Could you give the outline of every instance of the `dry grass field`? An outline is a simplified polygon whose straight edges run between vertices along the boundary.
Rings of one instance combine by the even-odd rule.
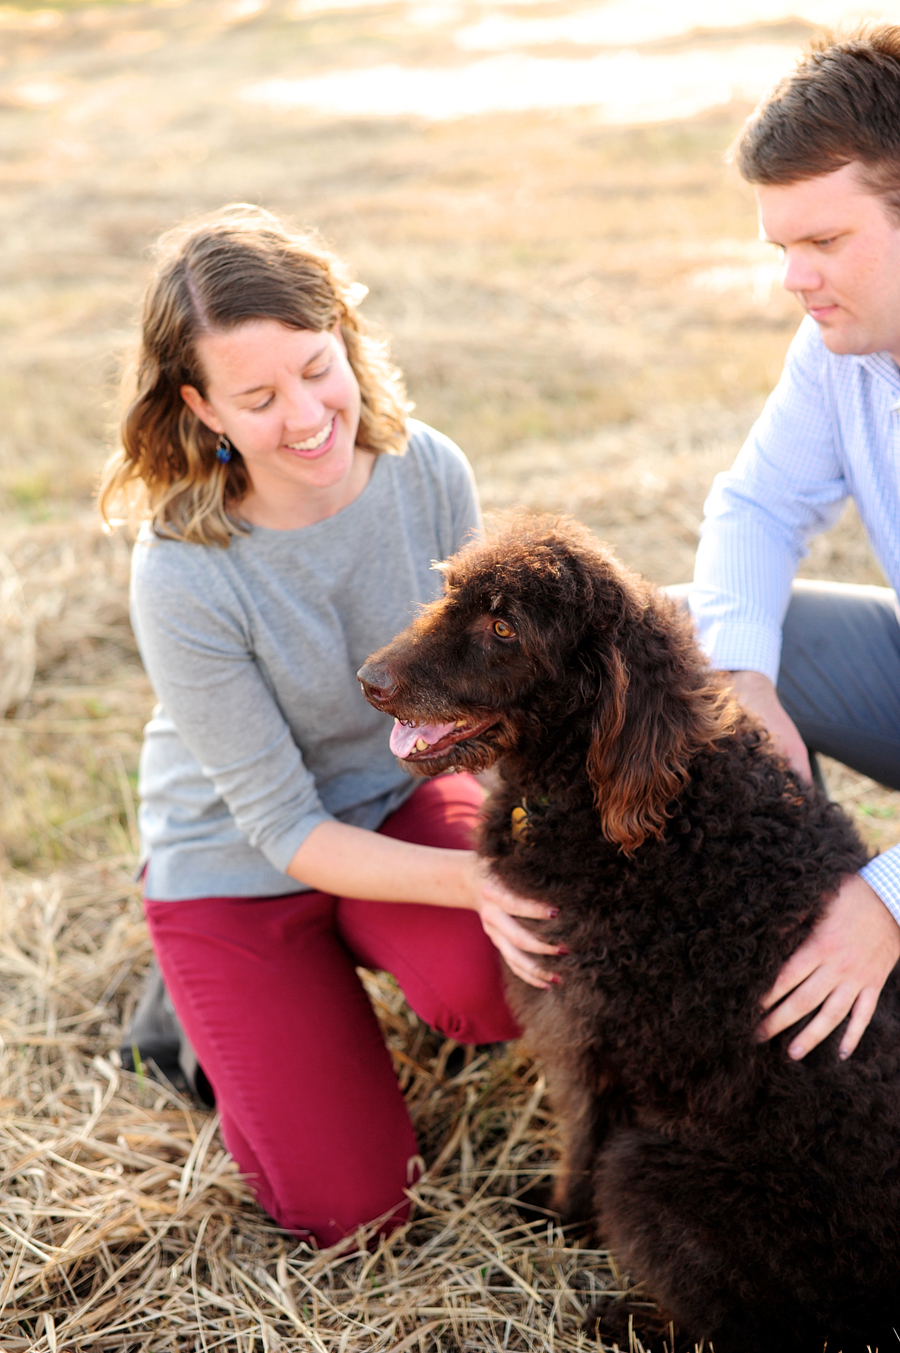
[[[260,82],[338,74],[362,87],[372,70],[461,70],[469,59],[459,38],[495,11],[475,0],[432,3],[278,0],[171,0],[47,5],[21,0],[0,5],[0,350],[0,516],[3,548],[17,571],[0,572],[6,668],[34,642],[35,680],[0,719],[0,1170],[0,1347],[7,1353],[277,1351],[331,1353],[589,1349],[598,1345],[579,1331],[593,1289],[626,1283],[609,1262],[547,1224],[526,1228],[509,1199],[551,1171],[556,1147],[539,1072],[520,1049],[445,1070],[451,1048],[416,1023],[386,978],[368,980],[417,1123],[426,1167],[409,1227],[370,1252],[364,1240],[318,1254],[281,1233],[258,1211],[223,1151],[214,1117],[149,1079],[121,1071],[115,1049],[150,954],[135,883],[135,775],[141,728],[153,701],[127,622],[128,542],[98,531],[91,496],[114,433],[116,380],[128,355],[149,243],[172,222],[232,200],[251,200],[318,226],[370,288],[366,312],[390,333],[419,415],[452,435],[472,458],[488,508],[518,504],[575,513],[660,584],[689,577],[706,487],[730,461],[777,374],[798,318],[755,234],[752,198],[723,171],[722,155],[748,105],[738,97],[676,120],[616,126],[589,107],[524,108],[452,118],[322,112],[246,98]],[[773,17],[741,29],[645,38],[652,59],[722,61],[740,43],[783,49],[785,66],[811,24]],[[832,765],[828,781],[877,849],[900,839],[900,797]],[[882,580],[850,512],[805,562],[804,573],[852,581]],[[544,0],[501,9],[510,20],[577,18],[578,4]],[[544,53],[560,61],[586,56],[564,27]]]

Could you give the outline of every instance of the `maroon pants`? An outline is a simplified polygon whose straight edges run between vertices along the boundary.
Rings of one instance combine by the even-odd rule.
[[[378,1024],[355,970],[357,964],[394,973],[411,1007],[429,1024],[459,1042],[489,1042],[516,1038],[519,1032],[503,998],[500,959],[474,912],[450,908],[338,898],[317,891],[270,898],[205,898],[174,902],[146,900],[148,923],[166,986],[200,1063],[215,1091],[225,1142],[267,1212],[286,1230],[311,1234],[325,1246],[387,1212],[396,1224],[405,1218],[409,1159],[418,1152],[414,1134]],[[473,778],[460,774],[424,782],[380,830],[387,836],[434,846],[468,849],[482,794]]]

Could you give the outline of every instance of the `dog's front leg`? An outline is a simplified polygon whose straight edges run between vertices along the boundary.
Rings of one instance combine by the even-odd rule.
[[[599,1153],[612,1130],[627,1119],[627,1106],[623,1092],[609,1073],[599,1071],[590,1058],[581,1058],[570,1062],[555,1061],[547,1071],[550,1097],[561,1124],[564,1146],[553,1195],[553,1208],[561,1215],[564,1225],[594,1228],[595,1215],[593,1178]]]
[[[630,1120],[628,1102],[617,1075],[587,1033],[578,1030],[553,993],[539,991],[509,973],[505,982],[510,1005],[523,1029],[523,1041],[544,1069],[553,1110],[560,1124],[564,1146],[551,1197],[546,1201],[568,1226],[593,1227],[595,1213],[593,1181],[599,1153],[613,1129]]]

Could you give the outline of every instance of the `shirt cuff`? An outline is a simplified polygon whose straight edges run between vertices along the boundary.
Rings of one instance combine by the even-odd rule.
[[[736,671],[750,670],[763,673],[776,685],[781,657],[781,633],[756,624],[727,622],[714,622],[705,629],[702,642],[713,667],[719,670]]]
[[[258,847],[271,864],[282,872],[287,874],[287,869],[297,851],[303,844],[314,828],[322,822],[336,820],[333,816],[320,809],[307,814],[287,832],[269,840]]]
[[[895,920],[900,924],[900,844],[886,851],[874,859],[860,871],[861,876],[873,889],[891,913]]]

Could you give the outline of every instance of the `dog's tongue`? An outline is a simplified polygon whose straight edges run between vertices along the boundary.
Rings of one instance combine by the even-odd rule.
[[[416,748],[416,744],[420,739],[429,745],[433,745],[453,730],[457,726],[453,722],[440,724],[419,724],[407,725],[396,720],[390,736],[390,748],[394,755],[400,758],[407,758]]]

